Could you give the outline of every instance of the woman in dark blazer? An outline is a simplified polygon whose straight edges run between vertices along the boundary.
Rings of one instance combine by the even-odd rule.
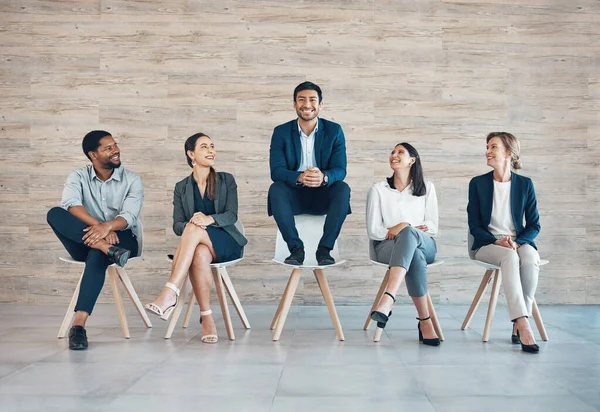
[[[202,343],[216,343],[218,338],[210,307],[210,292],[212,285],[211,263],[235,260],[241,258],[243,248],[248,242],[236,227],[238,210],[237,187],[234,177],[230,174],[222,172],[215,172],[213,167],[216,155],[213,143],[209,136],[199,133],[188,138],[184,145],[187,161],[193,170],[192,174],[175,185],[173,205],[173,231],[182,238],[173,258],[172,270],[169,280],[156,299],[145,306],[146,310],[159,316],[164,320],[168,320],[176,305],[180,292],[180,288],[188,274],[197,300],[199,302],[202,328]]]
[[[504,132],[497,132],[488,134],[486,151],[487,165],[493,168],[492,172],[473,178],[469,185],[468,221],[470,233],[473,237],[472,254],[477,260],[500,266],[504,291],[507,301],[510,317],[514,324],[512,338],[513,343],[520,343],[524,351],[535,353],[539,351],[527,318],[532,315],[532,307],[538,280],[540,258],[534,240],[540,230],[539,217],[535,192],[531,179],[512,172],[510,168],[521,169],[519,141],[512,134]]]

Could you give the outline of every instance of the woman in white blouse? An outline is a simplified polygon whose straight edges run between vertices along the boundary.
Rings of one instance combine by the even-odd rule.
[[[382,296],[375,311],[371,312],[371,319],[377,322],[378,327],[384,328],[391,315],[396,293],[405,276],[408,292],[415,305],[418,315],[419,340],[426,345],[438,346],[440,341],[435,332],[429,315],[427,303],[427,264],[434,261],[437,249],[434,238],[438,229],[438,209],[436,193],[433,183],[424,180],[419,154],[413,146],[407,143],[401,143],[395,146],[389,157],[389,164],[394,173],[390,178],[373,185],[368,194],[367,203],[367,232],[374,249],[375,257],[378,262],[389,264],[389,278],[385,292]]]

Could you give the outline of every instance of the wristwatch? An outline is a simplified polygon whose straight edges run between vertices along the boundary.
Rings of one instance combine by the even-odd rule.
[[[324,174],[323,180],[321,186],[325,186],[328,185],[328,175]]]

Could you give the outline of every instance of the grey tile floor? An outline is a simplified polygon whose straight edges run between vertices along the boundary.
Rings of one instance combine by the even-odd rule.
[[[467,307],[438,305],[437,310],[446,339],[438,349],[418,344],[414,309],[407,305],[397,305],[380,343],[371,342],[373,330],[363,331],[362,326],[369,307],[339,306],[338,310],[346,338],[345,342],[337,342],[326,308],[311,306],[292,307],[281,340],[273,343],[268,327],[276,306],[244,306],[253,329],[245,331],[234,314],[236,341],[227,341],[220,313],[215,313],[221,341],[215,345],[201,344],[199,324],[195,320],[186,331],[178,326],[171,340],[163,340],[166,323],[152,317],[154,327],[146,330],[135,312],[128,308],[131,339],[123,340],[113,304],[99,305],[88,325],[90,349],[84,352],[69,352],[66,341],[54,338],[66,307],[42,305],[0,304],[0,411],[162,411],[183,409],[226,412],[233,411],[255,412],[409,410],[446,412],[455,411],[507,411],[511,410],[557,412],[600,411],[600,306],[540,306],[550,341],[540,342],[541,354],[526,354],[509,342],[511,327],[505,307],[499,305],[489,343],[480,342],[485,312],[483,304],[466,332],[459,329]],[[199,315],[195,307],[194,320]]]

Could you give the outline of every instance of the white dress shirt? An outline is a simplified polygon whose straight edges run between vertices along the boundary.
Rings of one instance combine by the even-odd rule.
[[[516,239],[516,229],[512,218],[510,198],[511,186],[511,181],[505,182],[498,182],[494,180],[493,195],[493,203],[490,223],[488,228],[491,233],[496,236],[500,235],[504,236],[511,235],[512,240]]]
[[[315,136],[318,129],[318,119],[317,123],[311,134],[307,136],[302,130],[298,122],[298,129],[299,129],[302,151],[301,161],[299,166],[298,171],[302,172],[312,167],[316,167],[316,159],[314,150]]]
[[[433,183],[425,180],[426,194],[419,197],[412,195],[412,183],[401,192],[390,187],[386,180],[373,185],[368,193],[366,212],[366,223],[369,240],[385,240],[389,228],[403,222],[407,222],[414,226],[426,225],[428,229],[427,233],[433,237],[437,236],[438,228],[438,208],[436,192]]]

